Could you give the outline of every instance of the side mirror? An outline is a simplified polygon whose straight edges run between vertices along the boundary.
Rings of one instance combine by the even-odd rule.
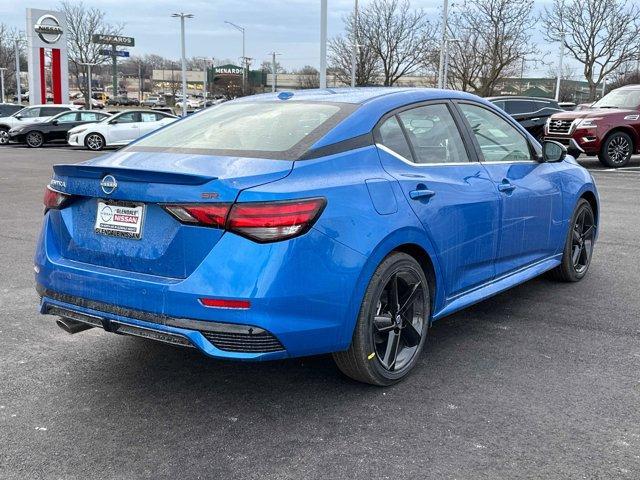
[[[109,121],[109,124],[114,125],[118,123],[118,120],[116,119],[112,119],[114,120]]]
[[[565,158],[567,154],[567,150],[565,146],[560,143],[556,141],[549,140],[545,140],[542,145],[542,162],[561,162]]]
[[[53,120],[52,123],[52,125],[57,126],[59,124],[58,120]]]
[[[22,120],[23,116],[22,118],[22,115],[17,115],[14,117],[18,120]]]

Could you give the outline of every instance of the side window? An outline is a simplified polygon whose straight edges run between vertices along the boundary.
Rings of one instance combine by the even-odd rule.
[[[75,112],[65,114],[61,115],[57,118],[58,123],[66,123],[75,122],[77,117],[77,113]]]
[[[414,163],[425,164],[457,163],[469,161],[462,138],[448,107],[444,104],[433,104],[401,112],[398,116],[404,127],[415,155]]]
[[[37,108],[26,109],[20,112],[20,116],[23,118],[35,118],[40,116],[40,111],[43,110],[39,107],[35,107]]]
[[[139,120],[136,119],[136,114],[133,112],[129,112],[131,113],[126,113],[121,115],[116,119],[118,123],[133,123]]]
[[[533,102],[525,100],[510,100],[505,102],[506,106],[505,111],[510,114],[517,114],[530,113],[538,109],[534,107]]]
[[[98,121],[104,118],[104,116],[100,114],[98,114],[94,112],[81,112],[80,115],[80,120],[83,121],[91,121],[93,122]]]
[[[381,144],[400,155],[411,161],[412,159],[412,155],[405,136],[399,123],[395,115],[385,121],[379,128],[379,133]]]
[[[154,122],[160,120],[159,115],[155,114],[157,113],[142,112],[141,115],[141,121],[146,123],[149,122]]]
[[[460,103],[459,107],[469,123],[482,152],[485,161],[502,161],[506,162],[531,160],[531,155],[528,140],[513,126],[496,114],[485,108],[470,104]]]
[[[52,107],[42,107],[40,116],[47,117],[53,116],[63,112],[69,110],[68,108]]]

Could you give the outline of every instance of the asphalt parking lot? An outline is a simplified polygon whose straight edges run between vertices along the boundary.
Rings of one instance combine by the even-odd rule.
[[[206,359],[194,351],[92,330],[71,336],[57,328],[52,317],[39,316],[31,261],[42,216],[42,197],[53,163],[79,162],[96,154],[64,147],[35,150],[4,146],[0,151],[0,479],[174,478],[279,479],[481,478],[640,479],[640,253],[640,157],[626,170],[610,171],[591,158],[581,162],[594,171],[602,202],[599,243],[587,278],[578,284],[559,284],[545,278],[534,280],[435,324],[420,364],[406,381],[387,390],[363,385],[342,377],[328,356],[259,364],[228,363]]]

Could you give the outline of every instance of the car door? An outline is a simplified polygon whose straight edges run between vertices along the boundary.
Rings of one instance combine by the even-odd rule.
[[[78,125],[78,112],[69,112],[58,116],[55,120],[51,121],[48,127],[48,133],[45,134],[47,141],[53,141],[66,140],[66,135],[68,130]]]
[[[502,207],[499,244],[496,262],[496,275],[501,276],[554,255],[558,250],[557,239],[562,228],[562,204],[561,185],[557,172],[561,165],[556,163],[541,163],[536,159],[537,153],[523,132],[506,117],[496,110],[480,104],[458,101],[457,105],[472,136],[480,160],[488,172],[501,198]]]
[[[425,104],[391,113],[382,119],[375,131],[376,142],[382,164],[386,171],[398,181],[407,201],[423,225],[426,234],[436,251],[438,262],[444,274],[446,296],[450,298],[491,280],[494,275],[494,261],[497,251],[500,198],[491,179],[477,158],[466,132],[462,135],[459,128],[460,120],[450,103],[445,101]]]
[[[126,144],[137,138],[138,138],[140,129],[140,112],[127,112],[120,115],[108,122],[106,140],[108,144]]]

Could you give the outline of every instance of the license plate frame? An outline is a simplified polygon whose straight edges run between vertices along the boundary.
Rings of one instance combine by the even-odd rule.
[[[96,203],[96,219],[94,225],[94,232],[101,235],[134,240],[140,240],[142,237],[142,233],[146,211],[146,204],[138,202],[115,201],[103,199],[98,199]]]

